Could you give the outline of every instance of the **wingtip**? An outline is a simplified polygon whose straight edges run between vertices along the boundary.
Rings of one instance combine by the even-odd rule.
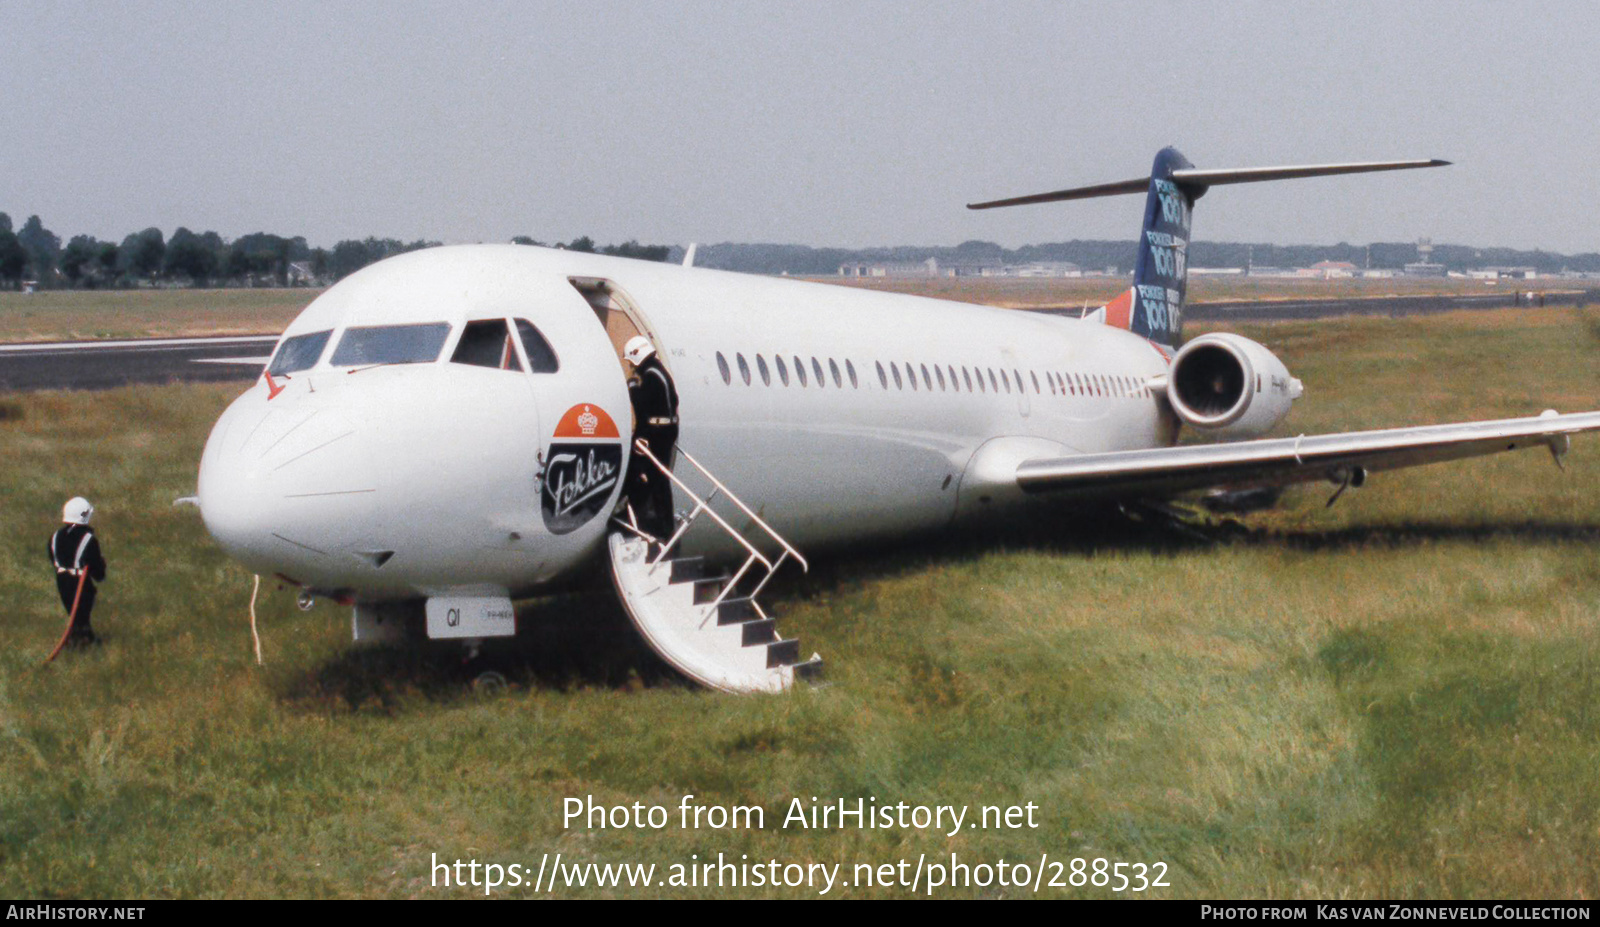
[[[1449,166],[1453,164],[1453,162],[1448,160],[1434,158],[1436,159],[1430,159],[1429,166]]]

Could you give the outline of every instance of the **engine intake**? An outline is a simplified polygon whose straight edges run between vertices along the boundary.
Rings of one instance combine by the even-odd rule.
[[[1283,363],[1264,346],[1240,335],[1218,333],[1201,336],[1187,343],[1174,358],[1168,375],[1167,397],[1178,417],[1187,425],[1231,437],[1253,437],[1266,433],[1287,415],[1291,405],[1303,392],[1301,381],[1291,376]]]

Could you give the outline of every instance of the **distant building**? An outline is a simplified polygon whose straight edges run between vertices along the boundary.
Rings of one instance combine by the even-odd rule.
[[[928,277],[937,275],[937,260],[930,258],[922,262],[897,262],[849,263],[841,265],[839,269],[839,276],[880,278],[889,277]]]
[[[1447,276],[1447,270],[1444,264],[1420,261],[1405,264],[1403,269],[1405,276],[1422,277],[1433,277],[1442,278]]]
[[[1078,278],[1084,275],[1080,266],[1072,262],[1058,261],[1039,261],[1016,265],[1007,265],[1002,270],[1003,276],[1047,278]]]
[[[941,262],[936,258],[931,257],[921,262],[853,262],[840,265],[838,275],[846,277],[889,278],[900,277],[946,277],[991,276],[1002,275],[1004,268],[1000,263],[992,261],[962,262]]]
[[[1539,275],[1537,268],[1532,266],[1510,267],[1495,267],[1491,266],[1477,270],[1469,270],[1467,276],[1484,279],[1536,279]]]
[[[1303,275],[1326,279],[1355,277],[1357,271],[1356,265],[1350,262],[1338,261],[1320,261],[1304,271]]]

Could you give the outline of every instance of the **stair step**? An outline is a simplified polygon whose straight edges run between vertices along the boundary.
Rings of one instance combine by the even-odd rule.
[[[767,665],[768,669],[794,665],[800,661],[799,644],[799,639],[787,639],[773,642],[767,645]]]
[[[714,601],[723,594],[724,589],[731,576],[724,574],[688,581],[692,587],[692,600],[694,604],[699,605],[707,604]]]
[[[747,647],[771,643],[777,641],[779,637],[774,619],[745,621],[741,626],[742,632],[742,644]]]
[[[824,662],[820,656],[814,653],[810,659],[800,663],[793,664],[793,670],[796,678],[816,683],[822,679],[824,671]]]
[[[762,615],[750,598],[726,598],[718,608],[717,624],[722,625],[737,624],[761,619]]]
[[[669,583],[676,583],[692,581],[708,574],[708,569],[702,556],[690,556],[669,560],[670,571]]]

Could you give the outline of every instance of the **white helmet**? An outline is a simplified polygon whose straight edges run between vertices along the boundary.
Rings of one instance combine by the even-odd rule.
[[[64,505],[62,517],[64,522],[71,524],[88,525],[93,516],[94,508],[89,501],[81,497],[74,497]]]
[[[632,337],[625,345],[623,357],[632,364],[636,366],[655,353],[655,348],[648,338],[641,335]]]

